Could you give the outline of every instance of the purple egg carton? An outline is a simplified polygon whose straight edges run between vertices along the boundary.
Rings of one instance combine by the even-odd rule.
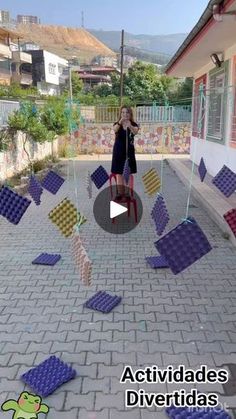
[[[212,179],[212,183],[227,197],[229,197],[235,192],[236,188],[236,173],[235,173],[225,165],[224,165],[217,175]]]
[[[170,268],[174,274],[178,274],[212,250],[212,248],[207,238],[193,217],[189,217],[156,242],[155,245],[159,253],[166,258]]]
[[[49,171],[41,183],[42,187],[46,189],[48,191],[55,195],[58,191],[62,185],[65,181],[66,180],[53,171]]]
[[[224,410],[216,408],[213,409],[208,407],[201,408],[191,407],[191,409],[187,407],[178,407],[172,406],[165,409],[166,413],[169,417],[171,419],[230,419],[230,415]]]
[[[90,308],[104,313],[108,313],[116,306],[121,302],[122,298],[116,295],[114,296],[102,291],[99,291],[92,297],[88,300],[86,302],[84,305],[86,308]]]
[[[109,178],[108,174],[104,168],[104,167],[100,165],[91,175],[91,178],[97,188],[98,189],[99,189],[106,183]]]
[[[4,217],[10,222],[16,225],[18,224],[27,209],[31,202],[30,200],[25,197],[23,197],[16,193],[6,186],[3,186],[0,191],[0,214]]]
[[[129,181],[130,173],[131,175],[129,164],[129,159],[126,159],[124,166],[123,172],[123,176],[127,185],[128,185]]]
[[[41,253],[37,258],[32,261],[32,264],[36,264],[45,265],[53,266],[61,259],[61,255],[57,254],[55,254]]]
[[[29,386],[34,392],[42,397],[46,397],[54,392],[58,387],[72,379],[76,377],[76,371],[72,369],[72,368],[55,356],[51,356],[36,367],[31,369],[25,373],[21,376],[21,380]]]
[[[151,215],[154,221],[156,229],[157,234],[160,235],[163,233],[168,223],[170,218],[169,215],[164,199],[161,195],[158,195],[156,201],[152,210]]]
[[[156,256],[152,257],[146,257],[147,264],[148,263],[151,267],[151,268],[155,269],[160,268],[169,268],[169,266],[167,260],[162,256]]]
[[[203,182],[207,173],[207,171],[204,160],[205,159],[201,158],[198,168],[198,172],[201,180],[201,182]]]
[[[31,176],[30,179],[29,183],[28,192],[30,194],[36,205],[40,205],[41,201],[40,199],[43,191],[43,189],[41,185],[35,176]]]

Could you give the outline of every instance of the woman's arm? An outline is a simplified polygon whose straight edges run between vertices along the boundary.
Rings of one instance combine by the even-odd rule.
[[[139,129],[139,127],[137,126],[133,126],[131,123],[129,127],[129,128],[131,132],[135,135],[138,133]]]
[[[117,133],[121,126],[119,123],[120,122],[116,122],[113,126],[114,132]]]

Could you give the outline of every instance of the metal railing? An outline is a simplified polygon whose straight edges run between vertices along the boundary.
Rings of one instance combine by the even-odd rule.
[[[148,123],[183,122],[191,122],[191,106],[157,106],[137,106],[133,108],[134,112],[134,116],[135,120],[139,123]],[[84,123],[113,123],[118,120],[119,116],[119,107],[115,106],[85,106],[81,105],[80,108],[81,116]]]
[[[191,122],[191,106],[171,106],[167,107],[163,106],[137,106],[133,108],[134,112],[134,117],[137,122],[141,124],[149,123],[162,123],[185,122]],[[119,107],[115,106],[102,106],[80,106],[80,110],[81,118],[83,123],[107,123],[111,124],[118,120],[119,116]],[[18,101],[0,100],[0,126],[6,126],[7,124],[8,116],[15,110],[19,109],[20,105]],[[28,75],[23,74],[18,76],[20,78]]]

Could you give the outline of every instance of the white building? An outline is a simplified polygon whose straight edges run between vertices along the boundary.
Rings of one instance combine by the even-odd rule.
[[[97,65],[104,67],[117,67],[118,62],[117,61],[117,57],[115,56],[97,56],[95,60]]]
[[[10,23],[10,15],[9,11],[0,10],[0,24],[6,24]]]
[[[68,61],[54,54],[44,50],[31,50],[30,52],[32,56],[32,67],[33,85],[37,86],[38,89],[41,94],[50,95],[60,95],[60,87],[65,81],[64,73],[68,67]]]
[[[197,165],[203,156],[208,172],[214,177],[224,164],[236,173],[236,87],[236,26],[235,15],[231,14],[236,12],[236,0],[210,0],[208,5],[198,22],[166,67],[166,73],[171,76],[180,77],[194,77],[193,98],[193,106],[191,150],[191,158]]]

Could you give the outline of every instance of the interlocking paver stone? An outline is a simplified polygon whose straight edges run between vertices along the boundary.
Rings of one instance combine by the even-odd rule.
[[[16,398],[24,388],[17,378],[17,371],[27,370],[53,354],[72,364],[73,368],[79,371],[79,376],[64,389],[58,389],[52,397],[45,400],[51,408],[49,417],[60,419],[117,419],[136,419],[163,418],[163,412],[145,409],[126,410],[124,406],[124,387],[118,383],[125,364],[130,364],[134,367],[153,365],[163,366],[182,364],[198,368],[203,362],[209,367],[231,362],[236,363],[235,346],[236,297],[235,286],[236,252],[229,241],[223,239],[220,231],[198,204],[190,210],[213,246],[213,251],[176,277],[168,270],[156,272],[146,265],[145,256],[156,255],[154,244],[156,235],[150,215],[154,200],[147,198],[143,190],[141,175],[149,170],[149,163],[140,161],[135,181],[136,189],[143,201],[144,217],[138,228],[127,235],[114,236],[103,232],[96,224],[93,218],[91,202],[87,196],[86,185],[80,182],[79,201],[84,204],[82,209],[89,221],[80,232],[93,262],[93,288],[88,291],[81,283],[71,257],[67,239],[58,233],[46,216],[66,196],[75,203],[73,177],[69,178],[55,196],[51,194],[43,194],[40,207],[31,206],[16,228],[0,219],[1,238],[0,245],[0,333],[1,392],[7,396],[13,392]],[[187,191],[168,166],[164,165],[164,194],[170,215],[170,230],[185,216]],[[88,312],[83,306],[84,302],[99,290],[103,290],[110,294],[122,296],[122,303],[111,313]],[[34,255],[44,252],[53,253],[56,249],[62,256],[60,267],[55,266],[52,273],[48,268],[31,264]],[[93,173],[97,166],[97,162],[75,162],[79,178],[83,179],[88,170]],[[108,173],[110,163],[103,162]]]

